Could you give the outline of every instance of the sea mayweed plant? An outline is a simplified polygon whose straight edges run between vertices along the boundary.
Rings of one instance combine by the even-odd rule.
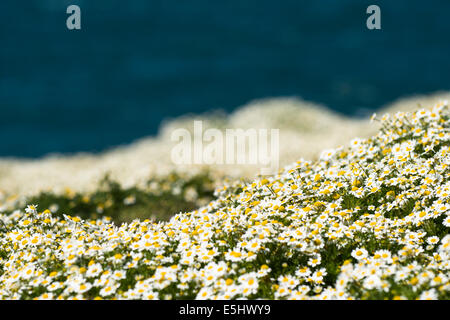
[[[446,103],[441,103],[430,110],[420,110],[411,115],[399,113],[381,118],[382,127],[377,136],[367,140],[354,139],[347,149],[326,150],[316,163],[300,160],[273,177],[258,179],[252,183],[231,185],[218,191],[218,199],[194,212],[176,214],[169,222],[135,221],[118,227],[104,220],[83,221],[78,217],[55,217],[49,211],[39,212],[36,206],[28,206],[25,212],[17,211],[9,215],[0,215],[0,299],[231,299],[449,299],[450,216],[449,145],[449,109]]]

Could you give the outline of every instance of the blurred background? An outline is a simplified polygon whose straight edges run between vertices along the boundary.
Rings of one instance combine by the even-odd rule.
[[[56,0],[1,0],[0,6],[0,157],[37,157],[52,153],[97,152],[119,145],[128,144],[139,138],[156,134],[164,120],[190,113],[197,114],[219,109],[229,113],[252,100],[276,97],[299,97],[322,104],[339,113],[349,116],[364,116],[391,101],[404,96],[450,89],[450,21],[450,0],[369,1],[361,0],[317,1],[284,0],[280,1],[250,0],[243,1],[179,0],[110,0],[106,1]],[[82,13],[82,31],[69,31],[66,27],[66,7],[71,4],[80,5]],[[381,7],[382,31],[371,31],[366,28],[366,7],[374,3]]]

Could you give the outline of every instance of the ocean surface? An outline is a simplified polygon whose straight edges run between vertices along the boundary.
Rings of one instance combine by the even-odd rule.
[[[414,94],[450,89],[450,0],[371,1],[359,0],[325,0],[293,1],[237,0],[226,1],[206,0],[110,0],[106,1],[76,0],[1,0],[0,5],[0,156],[37,157],[50,153],[97,152],[155,134],[165,120],[189,113],[204,113],[218,108],[229,112],[252,100],[274,97],[294,96],[326,105],[331,109],[349,115],[361,116],[398,98]],[[66,7],[71,4],[80,5],[82,29],[77,32],[66,29]],[[372,4],[380,5],[382,30],[369,31],[366,27],[366,8]]]

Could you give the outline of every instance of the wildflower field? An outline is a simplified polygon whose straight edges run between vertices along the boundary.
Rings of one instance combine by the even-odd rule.
[[[217,188],[213,200],[194,211],[174,215],[167,221],[150,219],[127,222],[120,225],[105,217],[100,218],[52,213],[43,198],[24,210],[11,208],[0,215],[0,299],[7,299],[338,299],[450,299],[450,206],[449,202],[450,114],[447,103],[440,103],[430,109],[422,109],[412,114],[400,112],[377,119],[382,125],[377,135],[369,139],[353,139],[346,148],[325,150],[317,161],[299,160],[273,176],[259,178],[247,183],[236,181]],[[127,194],[129,205],[137,200]],[[212,199],[209,189],[201,189]],[[74,211],[83,211],[74,205]]]

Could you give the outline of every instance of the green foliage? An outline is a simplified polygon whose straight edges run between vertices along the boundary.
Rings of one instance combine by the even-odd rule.
[[[192,211],[213,199],[214,189],[213,180],[208,171],[187,178],[173,172],[167,176],[150,179],[145,189],[136,187],[124,188],[107,175],[101,180],[98,190],[91,194],[68,192],[62,195],[49,192],[44,192],[25,201],[29,203],[39,203],[40,208],[48,208],[56,215],[68,214],[85,219],[96,219],[106,216],[112,218],[113,222],[118,224],[136,219],[145,219],[149,218],[162,221],[170,219],[175,213]],[[187,196],[189,192],[194,193],[193,197]]]

